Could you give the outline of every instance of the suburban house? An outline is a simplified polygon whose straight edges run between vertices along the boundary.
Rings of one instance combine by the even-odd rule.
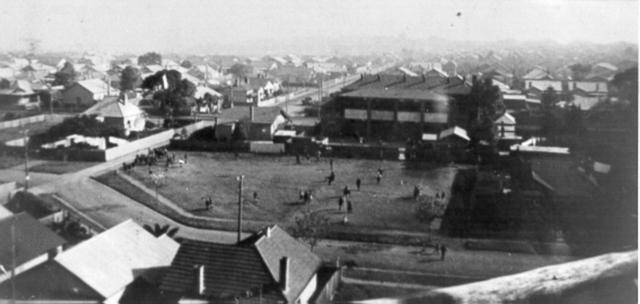
[[[179,247],[178,243],[166,235],[156,237],[135,223],[131,220],[127,220],[94,237],[68,249],[54,258],[16,277],[16,298],[20,300],[45,300],[54,301],[119,303],[125,293],[134,282],[142,281],[149,282],[151,286],[158,282],[163,271],[170,265]],[[9,296],[10,284],[5,283],[0,286],[0,294]]]
[[[502,138],[514,138],[516,135],[516,119],[512,115],[506,112],[496,119],[494,123],[497,127],[497,137]]]
[[[270,141],[277,130],[284,126],[289,119],[288,115],[279,107],[236,107],[224,110],[218,120],[219,125],[227,125],[231,128],[221,128],[220,132],[216,131],[216,137],[222,139],[222,138],[231,139],[231,135],[235,128],[240,128],[248,140],[257,141]],[[222,130],[228,131],[223,133]]]
[[[3,283],[10,278],[14,263],[15,263],[15,276],[19,275],[35,267],[52,259],[62,251],[63,245],[67,242],[28,214],[23,212],[0,220],[0,240],[2,240],[2,246],[0,246],[0,295],[9,295],[4,287],[11,284]],[[11,232],[15,228],[15,259],[13,258],[12,249],[12,239]]]
[[[35,92],[29,82],[25,80],[15,80],[8,89],[0,90],[0,107],[4,109],[36,109],[40,107],[40,100],[39,93]]]
[[[520,94],[509,94],[503,93],[502,98],[503,96],[503,103],[508,113],[514,113],[523,111],[527,111],[526,95]]]
[[[607,82],[601,81],[574,81],[570,83],[570,89],[573,95],[572,103],[577,106],[582,110],[588,110],[592,108],[597,103],[606,99],[608,94],[608,89]]]
[[[146,117],[146,113],[132,102],[128,101],[127,94],[122,94],[118,97],[111,96],[106,98],[83,112],[84,115],[95,115],[96,118],[111,126],[121,130],[123,130],[127,136],[132,130],[137,132],[145,130]]]
[[[61,210],[58,205],[50,199],[41,197],[26,191],[19,191],[14,194],[4,206],[5,207],[14,214],[25,212],[43,224],[48,225],[54,223],[61,223],[66,217],[65,211]]]
[[[229,99],[233,105],[247,105],[251,104],[257,106],[261,106],[261,102],[274,96],[274,94],[280,90],[280,84],[277,80],[260,77],[254,77],[250,78],[246,77],[243,79],[236,79],[236,85],[231,88]]]
[[[117,90],[111,87],[106,83],[99,79],[92,79],[79,81],[66,88],[62,93],[62,105],[69,107],[85,108],[93,105],[102,100],[107,96],[113,96],[118,94]]]
[[[168,272],[162,280],[160,288],[167,296],[180,295],[180,302],[196,301],[200,303],[235,303],[252,302],[265,304],[272,303],[307,304],[316,291],[325,288],[318,285],[318,275],[322,262],[308,247],[295,239],[277,226],[271,226],[235,244],[222,244],[191,240],[184,240]]]

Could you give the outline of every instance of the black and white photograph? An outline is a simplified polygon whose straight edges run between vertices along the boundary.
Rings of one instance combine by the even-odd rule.
[[[368,304],[565,303],[569,304],[638,303],[638,49],[640,8],[637,0],[137,0],[0,0],[0,304],[137,304]]]

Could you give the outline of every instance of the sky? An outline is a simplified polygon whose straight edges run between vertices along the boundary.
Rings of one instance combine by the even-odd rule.
[[[432,0],[324,0],[313,1],[291,0],[181,0],[54,0],[0,0],[0,50],[26,50],[30,39],[39,41],[39,49],[62,51],[91,51],[102,50],[110,52],[173,51],[188,52],[198,46],[206,45],[214,48],[241,42],[266,40],[275,41],[291,40],[297,37],[355,37],[392,36],[420,40],[433,36],[453,40],[491,41],[506,39],[527,40],[554,40],[558,42],[587,41],[601,43],[623,41],[638,43],[638,0],[464,0],[454,1]]]

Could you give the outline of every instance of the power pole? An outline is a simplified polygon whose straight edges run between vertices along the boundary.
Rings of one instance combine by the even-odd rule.
[[[16,262],[16,248],[15,243],[16,235],[15,237],[16,230],[15,232],[16,219],[17,215],[15,213],[12,217],[11,234],[11,256],[12,260],[11,279],[12,300],[11,303],[14,304],[16,303],[15,276]]]
[[[238,217],[237,236],[237,240],[238,244],[241,240],[242,226],[242,206],[243,202],[242,201],[242,191],[243,185],[244,175],[241,175],[237,177],[238,185]]]
[[[323,88],[323,77],[322,75],[320,76],[319,91],[318,111],[318,115],[320,126],[320,135],[322,138],[323,134],[323,125],[321,116],[322,108]]]
[[[24,130],[24,142],[23,140],[24,148],[25,168],[24,167],[25,173],[25,185],[24,190],[27,191],[29,187],[29,182],[30,178],[28,168],[28,142],[29,144],[28,133],[29,129],[25,129],[27,130]]]

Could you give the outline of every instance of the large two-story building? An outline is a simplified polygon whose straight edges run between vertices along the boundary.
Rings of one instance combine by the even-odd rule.
[[[436,133],[455,125],[467,125],[467,116],[465,103],[471,90],[471,84],[461,77],[449,77],[429,74],[415,77],[404,75],[364,75],[355,83],[347,87],[331,102],[324,107],[323,121],[328,132],[340,136],[355,136],[371,139],[394,140],[405,140],[409,137],[419,140],[424,132]],[[402,134],[403,138],[396,138]]]

